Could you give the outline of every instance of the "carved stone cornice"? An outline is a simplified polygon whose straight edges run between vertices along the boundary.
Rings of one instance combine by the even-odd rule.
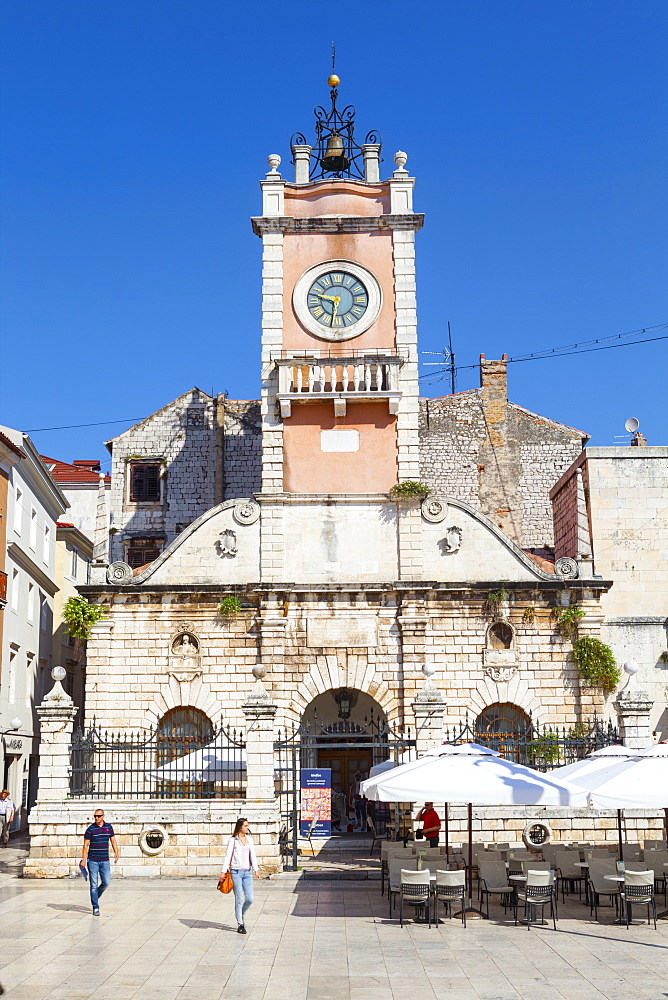
[[[422,228],[424,221],[424,213],[414,214],[389,214],[377,216],[322,216],[310,218],[278,217],[255,217],[251,219],[253,231],[258,236],[269,234],[338,234],[370,233],[389,230],[416,231]]]

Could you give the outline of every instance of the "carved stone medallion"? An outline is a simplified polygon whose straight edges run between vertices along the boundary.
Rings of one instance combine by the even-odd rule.
[[[244,525],[249,525],[254,523],[260,518],[260,506],[254,501],[248,500],[236,504],[233,509],[233,516],[237,523]]]
[[[579,569],[576,560],[570,557],[561,557],[555,561],[555,574],[563,579],[577,579],[579,575]]]
[[[122,561],[117,561],[110,564],[107,569],[107,582],[111,584],[124,585],[130,582],[133,577],[133,571],[129,564]]]
[[[456,526],[453,526],[446,529],[446,534],[444,538],[440,540],[439,544],[443,554],[452,554],[458,552],[461,546],[462,538],[462,529]]]
[[[435,498],[431,498],[427,497],[421,504],[421,509],[422,517],[427,521],[433,523],[438,523],[444,520],[448,513],[448,505],[442,501]]]
[[[230,529],[226,529],[220,532],[219,538],[215,541],[215,546],[217,553],[220,557],[235,557],[237,554],[237,537],[235,532]]]

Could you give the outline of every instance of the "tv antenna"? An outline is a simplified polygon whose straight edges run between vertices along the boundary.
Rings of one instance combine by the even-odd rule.
[[[425,362],[425,366],[442,366],[444,362],[450,374],[451,392],[454,395],[456,391],[456,380],[455,357],[453,350],[451,328],[450,321],[448,321],[448,347],[444,347],[441,352],[421,352],[424,354],[437,355],[443,358],[443,361],[435,362]]]

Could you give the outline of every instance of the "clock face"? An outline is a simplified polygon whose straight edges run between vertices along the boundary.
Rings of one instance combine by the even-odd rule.
[[[356,324],[364,317],[369,305],[369,295],[367,289],[361,279],[344,270],[331,270],[323,273],[311,284],[307,294],[308,311],[320,326],[330,329],[343,330]]]
[[[311,267],[303,273],[294,286],[292,300],[295,315],[305,330],[320,339],[337,342],[352,339],[361,335],[377,321],[381,310],[383,298],[380,283],[373,273],[356,262],[341,259],[324,261]]]

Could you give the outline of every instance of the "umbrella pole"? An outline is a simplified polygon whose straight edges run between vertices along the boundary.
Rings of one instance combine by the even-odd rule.
[[[473,842],[472,823],[472,803],[467,803],[468,823],[468,868],[467,877],[468,905],[465,907],[466,919],[482,919],[487,916],[480,910],[473,907],[472,902],[473,898],[472,851]],[[454,915],[461,916],[461,911]]]
[[[664,828],[665,838],[668,843],[668,808],[664,808]],[[446,828],[447,830],[447,823]],[[446,808],[447,811],[447,805]]]
[[[623,861],[623,845],[622,822],[622,810],[618,808],[617,812],[618,828],[618,842],[619,862]]]
[[[447,869],[447,865],[449,853],[449,830],[448,807],[447,801],[444,805],[444,829],[445,845],[446,867]],[[668,810],[666,810],[667,817],[666,821],[668,825]]]
[[[664,831],[668,841],[668,808],[664,808]],[[668,920],[668,909],[656,914],[658,920],[659,919]]]

